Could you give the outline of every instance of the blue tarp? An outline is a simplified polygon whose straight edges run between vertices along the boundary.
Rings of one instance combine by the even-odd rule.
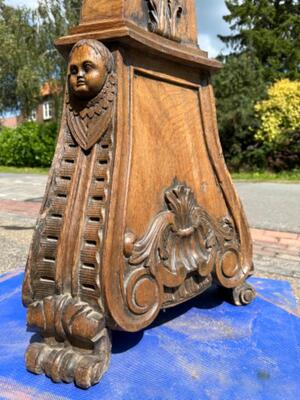
[[[86,391],[77,388],[72,384],[56,384],[44,376],[36,376],[26,371],[24,364],[24,353],[33,333],[26,330],[26,311],[21,304],[21,286],[23,274],[19,272],[15,274],[0,276],[0,398],[12,400],[64,400],[68,399],[127,400],[228,400],[300,400],[300,320],[294,295],[289,282],[254,278],[250,279],[258,291],[258,297],[250,306],[238,308],[223,301],[222,297],[216,292],[209,292],[181,306],[162,312],[154,325],[142,332],[135,334],[113,333],[113,352],[109,371],[98,385]]]

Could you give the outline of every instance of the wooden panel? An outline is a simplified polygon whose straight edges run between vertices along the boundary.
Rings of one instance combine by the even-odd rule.
[[[96,0],[98,1],[92,0],[83,0],[83,3],[81,11],[81,15],[80,24],[84,23],[102,20],[103,19],[108,19],[121,18],[122,16],[123,4],[123,0]]]
[[[190,186],[195,193],[198,202],[210,213],[217,218],[224,217],[228,212],[224,202],[222,194],[217,184],[208,156],[202,128],[199,105],[199,96],[197,86],[185,86],[178,81],[168,82],[157,77],[136,72],[133,79],[132,152],[129,193],[127,212],[127,226],[138,235],[143,234],[155,214],[161,209],[163,202],[161,196],[166,188],[170,186],[175,177]]]
[[[190,42],[197,43],[197,31],[196,14],[194,2],[187,0],[181,0],[180,3],[183,7],[183,12],[178,25],[178,33],[184,43]],[[132,0],[126,3],[125,16],[144,28],[148,28],[149,18],[149,11],[148,6],[146,0]]]
[[[81,12],[80,24],[84,25],[88,23],[103,22],[103,20],[129,20],[133,22],[144,29],[148,30],[150,20],[149,17],[149,2],[146,0],[131,0],[126,2],[125,0],[96,0],[84,0]],[[197,30],[195,6],[194,3],[188,0],[180,0],[180,4],[182,7],[183,12],[178,20],[178,35],[183,43],[197,43]]]

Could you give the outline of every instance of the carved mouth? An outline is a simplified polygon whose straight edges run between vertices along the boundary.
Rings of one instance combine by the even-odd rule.
[[[78,80],[77,83],[77,87],[84,86],[86,85],[85,81],[83,80]]]

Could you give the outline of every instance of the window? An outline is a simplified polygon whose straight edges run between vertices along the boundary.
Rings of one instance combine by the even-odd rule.
[[[45,101],[43,104],[43,119],[46,120],[52,119],[53,115],[53,106],[51,101]]]
[[[37,114],[36,110],[33,110],[30,115],[28,119],[30,121],[36,121],[37,119]]]

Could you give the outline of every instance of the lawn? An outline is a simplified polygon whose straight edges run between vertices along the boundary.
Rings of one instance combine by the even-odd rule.
[[[49,170],[49,168],[39,168],[21,167],[16,167],[0,166],[0,173],[11,173],[30,174],[48,174]]]
[[[275,181],[278,182],[293,182],[300,183],[300,169],[290,171],[284,171],[276,173],[267,171],[241,172],[233,172],[232,176],[234,180],[246,181],[261,182]],[[41,168],[19,167],[14,167],[0,166],[0,173],[40,174],[48,174],[49,170],[48,168]]]
[[[234,180],[241,180],[245,181],[264,182],[272,181],[281,182],[295,182],[300,183],[300,169],[296,169],[298,170],[286,171],[278,172],[278,173],[267,171],[244,172],[232,172],[232,176]]]

